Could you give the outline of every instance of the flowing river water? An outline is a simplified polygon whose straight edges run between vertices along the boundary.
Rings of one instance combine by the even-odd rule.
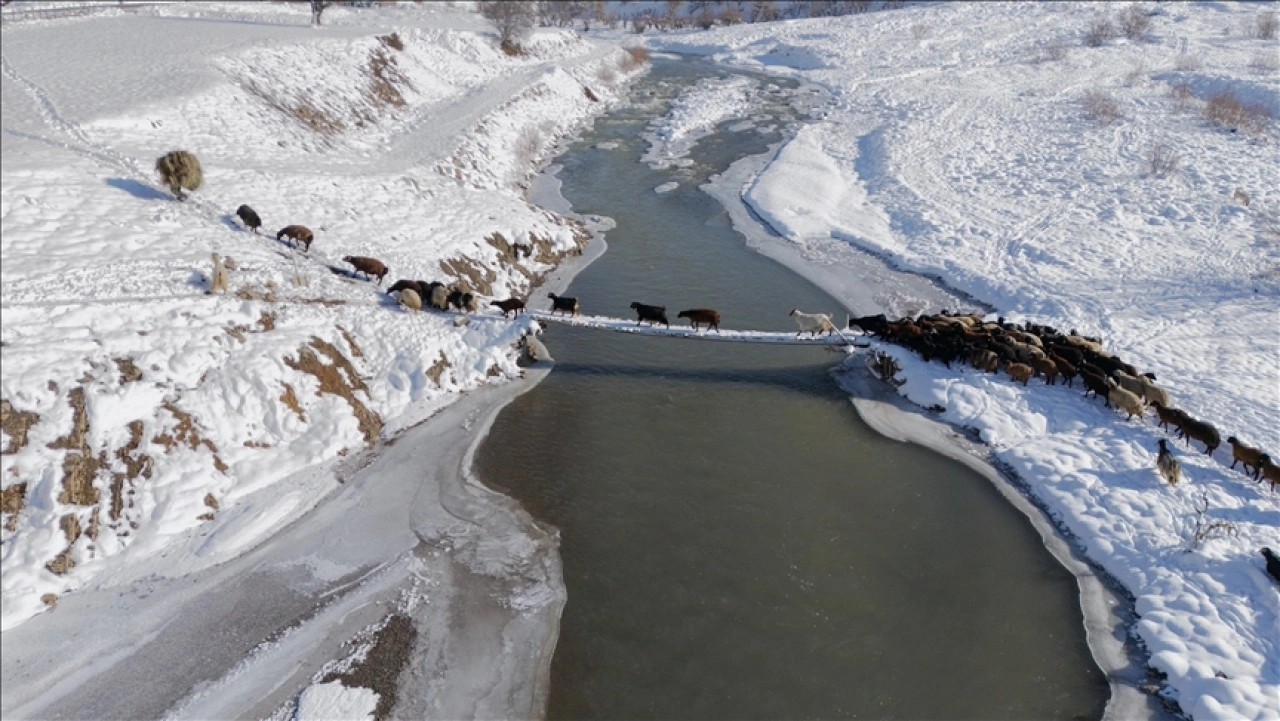
[[[559,529],[567,600],[551,671],[549,717],[629,719],[790,718],[1098,718],[1107,700],[1107,682],[1089,654],[1075,578],[1048,552],[1030,522],[981,475],[930,450],[884,438],[867,427],[829,373],[840,357],[819,348],[707,343],[553,326],[543,336],[557,363],[545,380],[502,410],[476,457],[477,476],[518,500],[540,522]],[[665,305],[672,322],[683,307],[716,307],[727,329],[791,330],[790,308],[845,314],[836,301],[800,276],[747,247],[720,204],[697,186],[739,158],[763,152],[796,117],[795,102],[806,90],[776,79],[757,83],[754,128],[736,118],[691,150],[687,167],[657,170],[639,161],[648,146],[640,134],[682,88],[725,72],[697,62],[660,61],[634,88],[636,102],[600,120],[560,161],[561,192],[577,213],[606,215],[618,223],[607,235],[608,250],[574,279],[569,289],[589,314],[629,317],[631,301]],[[661,194],[654,189],[674,179],[680,187]]]

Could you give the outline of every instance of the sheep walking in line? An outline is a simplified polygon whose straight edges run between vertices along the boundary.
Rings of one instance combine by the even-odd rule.
[[[156,170],[162,180],[178,200],[185,200],[187,196],[182,190],[196,190],[201,186],[203,178],[201,165],[195,155],[185,150],[174,150],[158,158],[155,165]]]
[[[345,256],[342,261],[354,265],[353,278],[356,273],[363,273],[369,278],[377,277],[377,282],[380,286],[388,270],[384,263],[376,259],[360,256]]]
[[[1233,461],[1230,468],[1234,469],[1237,463],[1241,463],[1245,473],[1249,474],[1250,465],[1253,467],[1252,478],[1257,481],[1261,472],[1263,458],[1268,456],[1260,449],[1246,445],[1234,436],[1230,436],[1226,441],[1232,448]]]
[[[1172,486],[1176,486],[1181,478],[1181,470],[1180,463],[1167,446],[1166,439],[1158,439],[1157,469],[1163,479]]]
[[[649,305],[637,302],[632,302],[629,307],[636,311],[638,318],[636,326],[639,326],[643,321],[648,321],[655,325],[662,322],[666,327],[670,327],[666,314],[666,310],[665,306],[659,306]]]
[[[1144,409],[1141,397],[1134,393],[1121,387],[1112,379],[1107,379],[1109,389],[1106,397],[1107,405],[1123,409],[1127,414],[1126,420],[1130,420],[1135,416],[1142,417]]]
[[[793,308],[789,314],[797,323],[800,329],[796,337],[800,337],[803,333],[808,332],[815,336],[821,333],[829,334],[837,331],[829,314],[810,314],[801,311],[797,308]]]
[[[548,298],[552,299],[552,305],[551,314],[554,315],[557,311],[561,311],[567,314],[571,314],[575,316],[580,313],[580,305],[578,299],[574,297],[558,296],[553,293],[548,293]]]
[[[510,313],[516,316],[525,311],[525,302],[517,298],[508,298],[508,299],[499,301],[499,300],[490,301],[489,305],[497,307],[502,310],[504,319]]]
[[[309,247],[314,238],[313,232],[307,227],[300,225],[289,225],[277,232],[276,236],[276,240],[288,239],[296,246],[300,245],[305,252],[309,251]]]
[[[696,332],[699,328],[699,324],[707,325],[710,330],[719,331],[720,314],[716,310],[705,308],[681,310],[678,314],[678,318],[687,318],[691,322],[692,326]]]
[[[1277,465],[1268,454],[1263,454],[1260,459],[1260,470],[1262,478],[1268,481],[1272,492],[1275,492],[1276,486],[1280,484],[1280,465]]]

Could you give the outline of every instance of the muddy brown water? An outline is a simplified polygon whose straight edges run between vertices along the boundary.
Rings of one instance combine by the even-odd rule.
[[[967,719],[1098,718],[1106,702],[1107,684],[1087,650],[1075,579],[1046,551],[1033,527],[982,476],[931,451],[883,438],[864,425],[828,373],[839,357],[819,348],[703,343],[552,326],[543,337],[558,363],[545,381],[504,408],[476,457],[476,473],[488,484],[517,498],[539,521],[560,529],[567,600],[551,673],[550,718],[651,719],[756,719],[833,718]],[[631,301],[666,305],[673,321],[679,308],[707,306],[720,310],[725,328],[791,330],[790,307],[839,313],[838,304],[807,281],[746,248],[721,208],[696,185],[738,157],[761,152],[778,137],[760,128],[796,122],[791,100],[805,93],[776,80],[759,83],[756,128],[728,130],[696,145],[687,168],[655,170],[638,161],[647,146],[638,135],[681,87],[721,72],[699,62],[659,60],[633,91],[637,102],[604,118],[561,159],[562,193],[577,211],[615,218],[606,252],[575,279],[570,288],[587,313],[629,317]],[[681,186],[665,195],[653,189],[673,179]]]

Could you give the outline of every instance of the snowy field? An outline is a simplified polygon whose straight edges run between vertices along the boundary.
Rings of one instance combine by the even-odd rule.
[[[541,707],[536,681],[562,597],[548,539],[517,510],[449,477],[470,461],[458,446],[486,429],[484,404],[523,384],[515,345],[533,319],[505,320],[490,307],[460,326],[458,314],[408,313],[341,258],[372,255],[391,266],[387,279],[465,280],[486,302],[565,283],[592,230],[525,201],[529,173],[585,122],[618,101],[635,69],[621,46],[636,43],[802,80],[831,94],[825,112],[733,191],[853,314],[921,312],[919,299],[871,294],[840,279],[852,247],[867,249],[902,268],[934,275],[1009,319],[1080,329],[1161,381],[1178,406],[1218,427],[1225,442],[1211,458],[1176,442],[1186,480],[1170,489],[1154,473],[1155,420],[1129,421],[1078,391],[920,362],[902,349],[876,344],[902,363],[903,395],[978,433],[1091,559],[1135,596],[1136,635],[1149,651],[1164,695],[1192,718],[1280,718],[1280,593],[1264,572],[1259,547],[1280,548],[1280,496],[1232,469],[1228,436],[1280,453],[1280,156],[1275,129],[1230,131],[1204,120],[1205,101],[1222,89],[1280,115],[1280,47],[1248,32],[1262,6],[1252,3],[1150,3],[1146,35],[1087,48],[1080,38],[1103,12],[1118,18],[1127,3],[909,4],[895,11],[655,35],[539,30],[522,58],[502,55],[481,18],[449,3],[326,11],[323,28],[311,28],[304,5],[199,3],[4,24],[0,111],[4,145],[0,179],[3,442],[2,620],[5,716],[26,717],[87,695],[113,660],[171,637],[183,605],[210,592],[181,585],[196,577],[230,602],[248,599],[303,619],[286,636],[237,656],[223,638],[229,672],[161,713],[182,717],[367,718],[379,695],[333,683],[334,636],[361,631],[381,607],[434,615],[432,701],[402,699],[405,709],[436,717],[528,715]],[[748,129],[746,79],[695,86],[651,132],[646,162],[678,172],[687,149],[726,120]],[[202,159],[205,185],[180,205],[154,177],[154,158],[179,147]],[[277,563],[321,592],[359,576],[321,610],[253,580]],[[478,614],[498,635],[451,628],[448,617],[468,608],[465,586],[494,605]],[[419,482],[405,444],[372,458],[363,449],[400,436],[441,462]],[[236,259],[228,295],[207,295],[212,251]],[[274,240],[275,230],[297,222],[317,234],[307,254]],[[188,647],[173,643],[132,670],[140,684]],[[263,215],[263,236],[246,232],[233,213],[244,202]],[[1220,531],[1193,545],[1198,503]],[[1082,100],[1092,90],[1115,103],[1113,119]],[[186,633],[242,636],[211,619]],[[312,683],[300,697],[283,692],[290,673]],[[1169,172],[1152,172],[1155,149],[1176,156]],[[93,619],[104,631],[84,640],[76,619]],[[365,544],[360,535],[383,527],[398,532]],[[441,433],[413,425],[438,413]]]
[[[1072,388],[1014,385],[1007,376],[926,363],[898,346],[876,344],[903,365],[901,392],[921,406],[941,406],[944,420],[976,430],[1090,558],[1135,596],[1137,634],[1164,680],[1161,693],[1193,718],[1280,718],[1280,592],[1265,572],[1260,548],[1280,546],[1280,495],[1235,469],[1227,436],[1280,453],[1280,153],[1274,118],[1280,114],[1280,46],[1253,36],[1254,20],[1267,7],[1250,3],[1163,3],[1138,6],[1151,25],[1140,39],[1113,38],[1097,48],[1084,45],[1084,33],[1100,17],[1120,18],[1129,4],[937,4],[877,13],[649,37],[656,49],[705,55],[720,63],[789,76],[824,86],[834,95],[827,117],[800,130],[761,172],[732,190],[804,257],[814,279],[846,302],[854,316],[886,311],[892,318],[940,308],[868,302],[841,287],[838,266],[849,245],[870,250],[898,267],[933,275],[1014,322],[1031,321],[1101,337],[1106,348],[1158,378],[1177,406],[1219,428],[1224,444],[1210,457],[1176,440],[1185,482],[1169,488],[1153,469],[1159,431],[1154,415],[1132,421]],[[1204,107],[1223,89],[1272,119],[1267,129],[1232,129],[1206,121]],[[1100,117],[1083,99],[1090,90],[1112,100],[1116,117]],[[727,113],[700,107],[701,117],[732,117],[732,99],[716,97]],[[1152,169],[1155,148],[1176,156],[1172,168]],[[1195,543],[1197,524],[1217,529]],[[661,137],[680,137],[679,128],[664,128]],[[651,161],[671,164],[679,150]]]

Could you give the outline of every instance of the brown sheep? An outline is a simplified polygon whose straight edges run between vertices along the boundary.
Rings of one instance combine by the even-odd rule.
[[[1021,363],[1011,363],[1006,366],[1006,372],[1016,381],[1021,381],[1025,387],[1028,381],[1035,371],[1031,366]]]
[[[501,301],[491,301],[489,305],[499,307],[502,311],[505,318],[508,313],[512,313],[516,316],[523,312],[526,306],[524,302],[517,298],[511,298]]]
[[[1044,376],[1048,385],[1055,385],[1059,371],[1057,365],[1050,358],[1032,358],[1026,362],[1039,374]]]
[[[1241,463],[1247,475],[1251,465],[1253,468],[1252,478],[1258,480],[1261,469],[1261,458],[1266,455],[1259,449],[1243,444],[1236,436],[1231,436],[1226,440],[1232,447],[1233,462],[1229,468],[1234,468],[1237,463]]]
[[[1280,466],[1274,463],[1268,454],[1263,454],[1260,459],[1260,466],[1261,476],[1268,481],[1272,492],[1275,492],[1276,486],[1280,484]]]
[[[1220,435],[1216,428],[1209,423],[1190,418],[1189,417],[1180,430],[1182,436],[1190,447],[1192,438],[1200,441],[1206,445],[1205,454],[1211,456],[1213,452],[1220,444]]]
[[[1155,409],[1160,420],[1159,427],[1168,430],[1171,423],[1176,432],[1181,436],[1181,429],[1190,418],[1185,412],[1179,409],[1170,407],[1158,401],[1153,401],[1152,405]]]
[[[277,232],[276,237],[277,241],[287,238],[296,245],[300,245],[304,251],[309,251],[309,247],[314,238],[313,232],[307,227],[300,225],[289,225]]]
[[[380,261],[372,258],[360,256],[345,256],[342,261],[354,265],[353,278],[355,273],[363,273],[370,278],[376,277],[379,286],[389,269]]]
[[[719,331],[720,314],[716,311],[712,309],[702,308],[690,309],[683,310],[678,313],[678,318],[689,318],[694,330],[697,331],[700,323],[707,325],[710,330]]]

